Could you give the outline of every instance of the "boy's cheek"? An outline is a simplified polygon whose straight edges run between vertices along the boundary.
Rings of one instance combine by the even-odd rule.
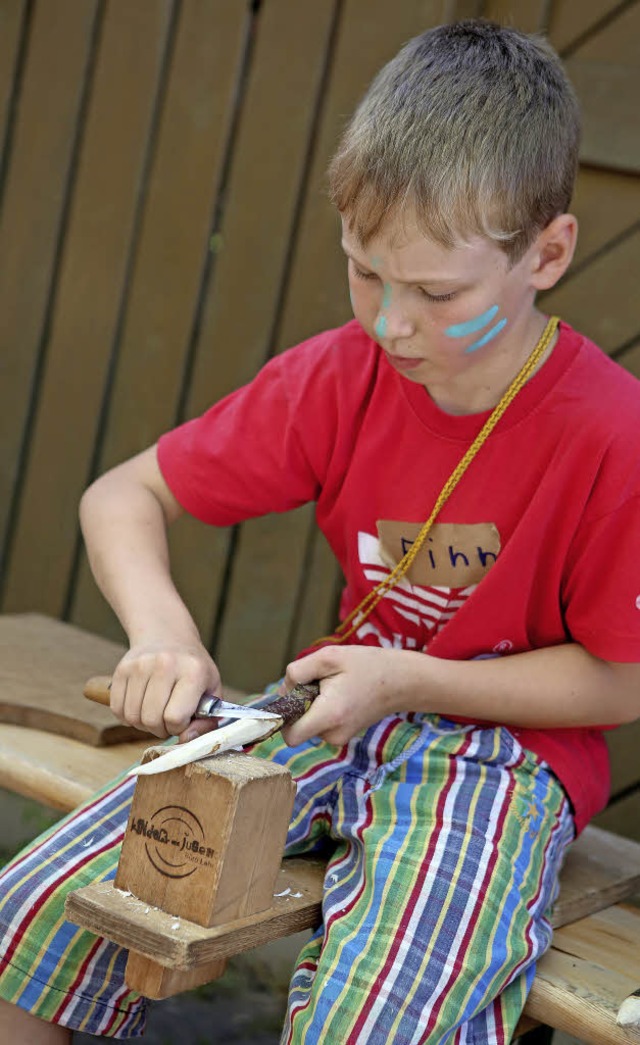
[[[368,332],[372,332],[377,312],[376,304],[371,292],[367,292],[366,288],[355,287],[352,280],[349,287],[349,296],[353,313],[356,318]]]

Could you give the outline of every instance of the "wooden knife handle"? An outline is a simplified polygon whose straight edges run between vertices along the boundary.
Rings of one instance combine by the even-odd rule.
[[[111,676],[96,676],[87,680],[83,689],[83,694],[87,699],[105,706],[109,706],[110,702],[110,696]]]
[[[282,718],[285,725],[292,723],[301,717],[307,711],[320,692],[320,685],[318,681],[296,685],[289,692],[270,703],[262,705],[263,709],[277,714]]]

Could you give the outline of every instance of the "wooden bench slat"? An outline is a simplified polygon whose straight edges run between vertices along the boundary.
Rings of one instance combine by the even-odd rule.
[[[553,911],[552,924],[556,928],[577,920],[596,911],[630,897],[640,890],[640,846],[632,840],[590,825],[572,845],[567,854],[561,877],[562,889]]]
[[[582,960],[605,965],[612,970],[635,981],[632,990],[638,990],[640,983],[640,909],[624,904],[617,904],[596,912],[589,916],[557,929],[554,934],[554,948]]]
[[[149,740],[133,741],[106,747],[92,747],[73,739],[15,725],[0,724],[0,786],[64,812],[68,812],[88,799],[111,779],[140,759],[143,752],[149,745]]]
[[[589,1045],[639,1045],[640,1030],[619,1027],[616,1023],[617,1011],[623,999],[635,990],[640,982],[640,953],[637,942],[640,937],[640,910],[617,906],[556,931],[551,950],[540,960],[526,1007],[527,1015],[574,1036]],[[607,932],[604,928],[608,921],[610,940],[605,946]],[[614,967],[608,964],[612,958]]]

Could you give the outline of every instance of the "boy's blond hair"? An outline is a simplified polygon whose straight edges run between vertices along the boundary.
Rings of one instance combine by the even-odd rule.
[[[485,21],[469,20],[437,27],[410,41],[377,75],[347,127],[329,171],[331,197],[363,247],[380,231],[388,220],[408,215],[416,219],[421,230],[441,245],[451,247],[479,234],[497,242],[513,264],[521,257],[541,229],[569,207],[577,169],[580,131],[578,102],[557,55],[543,39]]]

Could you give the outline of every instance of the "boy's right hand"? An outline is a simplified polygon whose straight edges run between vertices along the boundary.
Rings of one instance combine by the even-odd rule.
[[[196,723],[190,722],[199,701],[205,690],[220,694],[220,675],[214,662],[203,645],[151,643],[132,646],[116,667],[112,677],[110,700],[111,709],[118,719],[132,726],[145,730],[163,739],[177,734],[181,740],[189,739],[216,727],[216,719],[200,720]]]

